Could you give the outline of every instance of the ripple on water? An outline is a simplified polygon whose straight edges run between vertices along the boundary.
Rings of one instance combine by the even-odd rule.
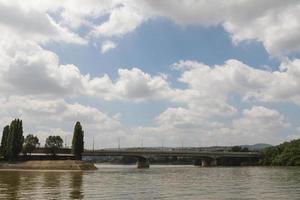
[[[202,168],[190,166],[153,166],[149,169],[144,170],[136,169],[135,166],[121,166],[101,165],[97,171],[88,172],[54,171],[50,172],[40,171],[0,171],[0,199],[119,199],[117,200],[131,199],[203,199],[207,200],[212,199],[300,199],[300,168],[292,167],[284,168],[250,167]]]

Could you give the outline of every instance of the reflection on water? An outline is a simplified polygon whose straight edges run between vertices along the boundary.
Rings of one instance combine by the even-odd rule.
[[[71,190],[70,195],[70,199],[83,199],[84,195],[82,191],[82,177],[83,177],[81,172],[77,172],[79,173],[72,173],[70,179],[70,183],[71,181],[70,186],[71,186],[70,188]]]
[[[77,172],[47,171],[0,171],[0,199],[65,199],[83,199],[84,196],[82,192],[82,180],[83,176],[82,172]]]
[[[8,197],[11,199],[17,199],[18,197],[18,191],[20,183],[21,174],[18,172],[12,173],[8,172],[4,172],[0,174],[0,183],[1,187],[0,188],[0,193],[2,197],[2,194],[6,194],[6,197]]]
[[[300,168],[293,167],[285,168],[250,167],[222,168],[202,168],[190,166],[153,166],[149,169],[144,170],[140,169],[136,169],[132,166],[119,166],[104,165],[98,166],[99,170],[90,172],[52,171],[0,171],[0,199],[104,199],[191,199],[296,199],[300,199]]]

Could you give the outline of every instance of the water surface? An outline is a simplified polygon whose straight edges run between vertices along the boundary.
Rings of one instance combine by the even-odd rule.
[[[213,199],[286,199],[300,199],[300,168],[294,167],[277,168],[261,167],[229,167],[203,168],[191,166],[153,166],[149,169],[136,169],[135,166],[99,165],[99,170],[86,172],[56,171],[0,171],[0,199],[89,199],[117,199],[119,200],[130,199],[202,199],[206,200]]]

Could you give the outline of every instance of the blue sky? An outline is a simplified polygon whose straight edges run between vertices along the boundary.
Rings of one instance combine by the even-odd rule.
[[[91,139],[95,138],[97,148],[113,147],[121,137],[123,146],[138,146],[143,138],[144,146],[159,146],[163,140],[167,146],[181,146],[182,140],[186,146],[206,146],[213,145],[250,144],[264,142],[274,144],[300,137],[300,77],[299,2],[291,0],[284,3],[280,1],[224,1],[214,0],[210,2],[184,0],[179,8],[174,1],[166,0],[155,2],[151,1],[117,0],[112,1],[98,0],[60,2],[47,0],[43,4],[33,1],[23,2],[2,0],[0,4],[3,13],[0,22],[0,30],[2,34],[0,42],[0,100],[1,106],[0,125],[4,126],[17,117],[24,119],[25,133],[32,133],[38,135],[42,142],[50,134],[58,134],[70,141],[75,121],[81,121],[85,130],[87,147],[91,146]]]

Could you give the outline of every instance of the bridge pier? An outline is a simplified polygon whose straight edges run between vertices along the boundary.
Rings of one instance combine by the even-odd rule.
[[[149,160],[146,158],[142,157],[138,157],[137,162],[137,167],[138,169],[149,168],[150,166]]]
[[[217,159],[216,158],[212,158],[209,163],[209,166],[217,166]]]
[[[194,165],[197,166],[208,167],[213,166],[217,166],[217,159],[215,158],[200,158],[202,159],[197,159],[194,161]]]
[[[202,166],[202,160],[200,159],[195,159],[194,162],[194,166]]]
[[[209,165],[209,161],[206,159],[202,159],[201,162],[201,166],[204,167],[208,167]]]

